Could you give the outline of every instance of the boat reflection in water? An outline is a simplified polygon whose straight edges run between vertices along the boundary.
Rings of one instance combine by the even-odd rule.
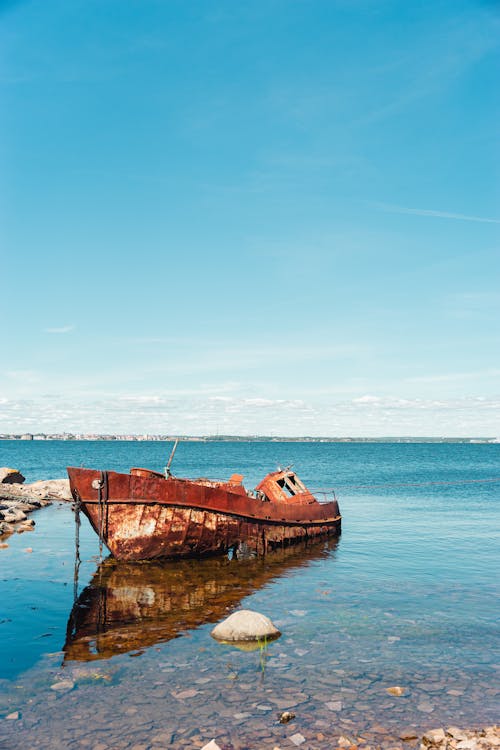
[[[146,648],[176,638],[186,631],[207,623],[215,623],[222,619],[246,597],[273,580],[307,566],[310,562],[331,554],[337,543],[335,539],[308,545],[299,544],[270,552],[264,557],[246,560],[230,560],[225,557],[169,562],[156,561],[137,563],[120,562],[110,557],[100,564],[90,583],[81,593],[74,605],[68,622],[66,640],[64,647],[64,661],[91,661]]]

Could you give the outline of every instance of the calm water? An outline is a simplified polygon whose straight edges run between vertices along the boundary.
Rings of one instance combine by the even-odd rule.
[[[21,719],[0,721],[0,748],[95,748],[102,750],[199,747],[212,738],[232,748],[294,747],[289,737],[299,732],[307,739],[301,748],[329,748],[340,734],[393,748],[402,728],[484,724],[499,721],[499,589],[500,551],[498,527],[500,483],[462,483],[500,476],[500,445],[474,444],[325,444],[273,443],[184,443],[178,447],[173,470],[180,476],[226,477],[237,470],[250,488],[270,469],[290,463],[309,487],[337,487],[344,527],[340,540],[245,563],[222,559],[159,564],[127,565],[97,561],[98,541],[84,519],[81,530],[82,558],[77,587],[78,605],[74,610],[74,522],[69,505],[55,505],[35,513],[36,531],[8,538],[9,547],[0,551],[0,717],[20,710]],[[0,464],[22,469],[28,481],[63,476],[68,464],[127,471],[133,465],[162,470],[171,447],[159,443],[19,442],[0,442]],[[209,634],[213,624],[240,605],[269,615],[284,635],[262,651],[244,652],[214,643]],[[280,710],[293,709],[297,718],[286,726],[276,722]],[[74,683],[73,690],[58,692],[50,687],[64,679]],[[385,690],[395,684],[405,688],[405,696],[395,698]],[[402,485],[430,481],[444,483],[419,487]]]

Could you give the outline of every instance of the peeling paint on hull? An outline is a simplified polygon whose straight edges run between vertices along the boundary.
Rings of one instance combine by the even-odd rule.
[[[98,535],[101,529],[103,540],[115,558],[129,561],[159,558],[179,558],[224,553],[243,544],[258,554],[263,554],[270,548],[295,542],[339,533],[341,521],[337,503],[318,504],[315,500],[302,503],[265,502],[254,497],[249,497],[240,484],[213,483],[172,478],[166,479],[158,475],[144,476],[106,472],[105,498],[97,486],[103,473],[88,469],[68,468],[72,493]]]

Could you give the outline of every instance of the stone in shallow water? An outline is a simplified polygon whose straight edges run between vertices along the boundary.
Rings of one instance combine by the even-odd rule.
[[[399,733],[399,738],[404,741],[409,741],[415,739],[417,739],[418,735],[418,734],[415,729],[411,728],[407,728],[403,730]]]
[[[405,688],[404,688],[400,686],[394,686],[386,689],[387,690],[385,691],[394,696],[398,696],[399,697],[404,695],[405,693]]]
[[[276,628],[269,618],[262,614],[251,610],[239,610],[231,615],[213,629],[211,633],[212,637],[219,641],[228,642],[261,641],[267,639],[271,640],[277,638],[281,635],[280,631]]]
[[[59,692],[69,691],[74,688],[74,682],[69,680],[63,680],[50,685],[50,689]]]
[[[201,750],[221,750],[220,746],[214,741],[216,740],[211,740],[211,741],[202,747]]]
[[[289,737],[291,743],[292,741],[294,745],[299,746],[304,743],[306,739],[302,734],[298,733],[297,733]]]

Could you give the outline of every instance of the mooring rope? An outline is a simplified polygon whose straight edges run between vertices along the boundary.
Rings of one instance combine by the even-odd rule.
[[[105,508],[108,498],[108,477],[107,472],[103,471],[102,470],[100,479],[98,483],[98,494],[99,516],[99,529],[98,533],[99,541],[99,557],[101,563],[103,559],[103,546],[104,524],[104,516]]]
[[[74,575],[73,589],[74,601],[75,603],[78,596],[78,582],[79,568],[81,563],[80,554],[80,529],[81,521],[80,517],[81,499],[77,491],[74,489],[74,501],[75,525],[75,552]]]

